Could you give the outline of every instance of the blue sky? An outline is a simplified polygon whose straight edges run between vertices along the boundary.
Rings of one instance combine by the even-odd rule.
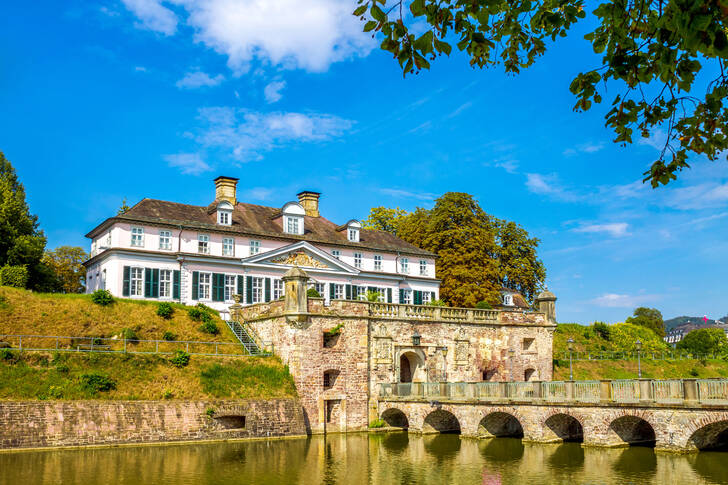
[[[207,205],[213,196],[212,178],[221,174],[239,177],[239,199],[279,207],[303,188],[322,191],[322,214],[335,221],[366,217],[371,206],[432,207],[434,198],[448,190],[472,193],[488,213],[518,222],[542,241],[540,253],[547,267],[549,288],[557,294],[559,321],[622,321],[638,304],[660,308],[666,318],[686,314],[718,318],[727,314],[728,234],[728,165],[696,159],[678,182],[656,191],[640,183],[641,175],[658,154],[651,140],[626,147],[614,145],[602,119],[606,105],[585,114],[573,113],[569,82],[578,71],[600,64],[578,30],[519,76],[507,76],[499,70],[472,70],[460,53],[437,61],[431,71],[403,78],[396,62],[359,31],[358,21],[348,15],[354,1],[326,0],[200,0],[113,0],[96,2],[69,1],[7,2],[0,9],[0,54],[4,68],[0,81],[0,148],[16,167],[51,247],[88,244],[83,235],[102,220],[114,214],[125,196],[131,205],[144,197]]]

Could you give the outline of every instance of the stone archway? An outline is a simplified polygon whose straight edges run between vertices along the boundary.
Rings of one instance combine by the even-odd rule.
[[[478,428],[478,436],[482,438],[503,437],[513,437],[522,438],[524,434],[522,426],[519,420],[513,415],[506,412],[497,411],[490,413],[481,419]]]
[[[543,430],[545,438],[550,441],[560,441],[583,442],[583,437],[584,433],[582,425],[578,419],[570,415],[562,413],[557,413],[547,418],[544,422]]]
[[[728,420],[721,420],[703,426],[694,431],[688,440],[688,446],[697,448],[699,450],[728,450]]]
[[[656,437],[653,426],[647,421],[639,416],[627,415],[615,419],[610,423],[608,432],[609,436],[609,441],[619,444],[625,444],[631,446],[646,446],[655,447]]]
[[[399,358],[399,382],[407,383],[410,382],[422,382],[426,381],[424,355],[420,352],[413,350],[408,350],[400,353]]]
[[[422,432],[426,434],[429,433],[453,433],[460,434],[461,430],[460,422],[454,414],[443,409],[437,409],[426,415],[422,428]]]
[[[409,422],[407,417],[404,412],[396,408],[390,408],[381,413],[381,419],[385,422],[387,426],[401,428],[406,430],[409,426]]]

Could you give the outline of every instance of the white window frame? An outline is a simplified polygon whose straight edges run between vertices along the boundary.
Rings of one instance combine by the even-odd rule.
[[[340,259],[341,253],[341,251],[336,249],[335,249],[331,251],[332,256],[337,259]]]
[[[261,253],[260,252],[261,246],[261,242],[258,240],[250,240],[249,243],[250,256]]]
[[[382,271],[382,259],[383,261],[382,255],[376,254],[373,256],[374,264],[374,270],[377,271]]]
[[[413,294],[411,289],[401,289],[399,290],[402,294],[402,298],[401,299],[403,302],[403,304],[410,304],[411,306],[413,299]]]
[[[159,250],[172,250],[172,232],[168,230],[159,230]]]
[[[234,238],[230,237],[224,237],[222,240],[222,252],[223,256],[235,256],[235,242]]]
[[[357,228],[349,227],[348,230],[348,240],[352,242],[359,242],[359,229]]]
[[[230,226],[232,223],[232,211],[228,210],[221,210],[219,209],[217,213],[218,215],[218,224]]]
[[[344,299],[345,297],[345,285],[343,284],[334,284],[334,294],[330,295],[330,299]]]
[[[198,300],[211,300],[212,278],[212,273],[208,272],[200,272],[198,282]]]
[[[425,276],[428,274],[427,269],[427,261],[425,260],[420,260],[419,267],[420,265],[420,274],[421,276]]]
[[[140,226],[131,226],[131,239],[130,243],[132,247],[144,247],[144,228]]]
[[[224,298],[227,303],[233,300],[233,295],[236,294],[236,275],[225,274],[224,279]]]
[[[132,297],[143,297],[144,281],[144,268],[138,267],[131,267],[130,270],[129,280],[130,284],[130,290],[129,295]]]
[[[358,252],[354,252],[353,254],[354,258],[354,267],[357,268],[362,268],[362,253]]]
[[[400,259],[400,273],[405,274],[409,274],[409,262],[408,258],[404,257]]]
[[[431,296],[432,296],[430,291],[422,291],[422,303],[423,305],[427,304],[431,302]]]
[[[198,254],[210,254],[210,236],[206,234],[198,234]]]
[[[286,215],[284,218],[284,232],[289,234],[302,235],[303,233],[303,217],[299,216]]]
[[[159,298],[172,298],[173,272],[172,270],[161,269],[159,275]]]
[[[365,286],[361,285],[357,286],[357,294],[355,299],[360,300],[366,300],[367,298],[367,289],[369,289]]]
[[[512,306],[514,305],[513,300],[513,295],[509,294],[507,294],[503,296],[503,305],[506,306]]]
[[[263,302],[264,298],[264,277],[252,277],[251,282],[251,295],[253,304]]]
[[[285,286],[283,280],[279,279],[273,279],[272,284],[272,298],[274,301],[282,298],[285,294]]]

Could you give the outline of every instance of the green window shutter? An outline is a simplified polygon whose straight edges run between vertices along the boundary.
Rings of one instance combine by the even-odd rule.
[[[347,300],[351,300],[352,298],[352,285],[347,284],[346,286],[345,284],[345,299]]]
[[[198,300],[199,288],[199,272],[197,271],[193,271],[192,286],[192,299],[194,300]]]
[[[352,300],[358,300],[358,286],[356,285],[352,285]]]
[[[122,295],[128,297],[130,294],[130,267],[128,266],[124,266],[123,269],[123,284]]]
[[[213,301],[224,301],[224,274],[213,273],[212,278],[212,297]]]
[[[330,283],[329,286],[329,299],[330,301],[335,299],[335,285],[334,283]]]
[[[144,268],[144,297],[148,298],[152,296],[152,291],[151,287],[152,283],[152,268]]]
[[[399,298],[399,302],[400,304],[404,304],[404,290],[400,288],[398,291]]]
[[[422,303],[422,291],[418,290],[414,290],[413,293],[413,301],[415,305],[421,305]]]
[[[176,269],[173,273],[173,298],[176,299],[180,299],[180,271]]]
[[[159,280],[160,270],[158,269],[153,269],[152,272],[152,297],[154,298],[158,298],[159,296]]]
[[[246,279],[246,303],[250,304],[254,303],[252,301],[252,276],[247,276]]]
[[[241,296],[241,298],[244,293],[244,278],[242,275],[238,275],[237,278],[237,294]]]
[[[387,288],[387,301],[388,303],[392,303],[393,298],[392,293],[392,288]]]
[[[264,283],[264,301],[266,302],[270,302],[271,300],[271,279],[269,278],[265,278]]]
[[[435,294],[436,296],[435,292],[431,292],[430,291],[431,295],[430,301],[435,301]]]

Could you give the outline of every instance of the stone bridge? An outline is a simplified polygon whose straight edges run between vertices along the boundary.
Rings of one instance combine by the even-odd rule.
[[[690,380],[656,381],[644,379],[637,381],[478,383],[431,383],[382,385],[378,402],[378,414],[387,426],[407,429],[411,432],[431,433],[456,432],[464,436],[482,438],[511,436],[534,442],[580,441],[586,446],[611,446],[648,445],[664,451],[687,452],[728,447],[728,380]]]

